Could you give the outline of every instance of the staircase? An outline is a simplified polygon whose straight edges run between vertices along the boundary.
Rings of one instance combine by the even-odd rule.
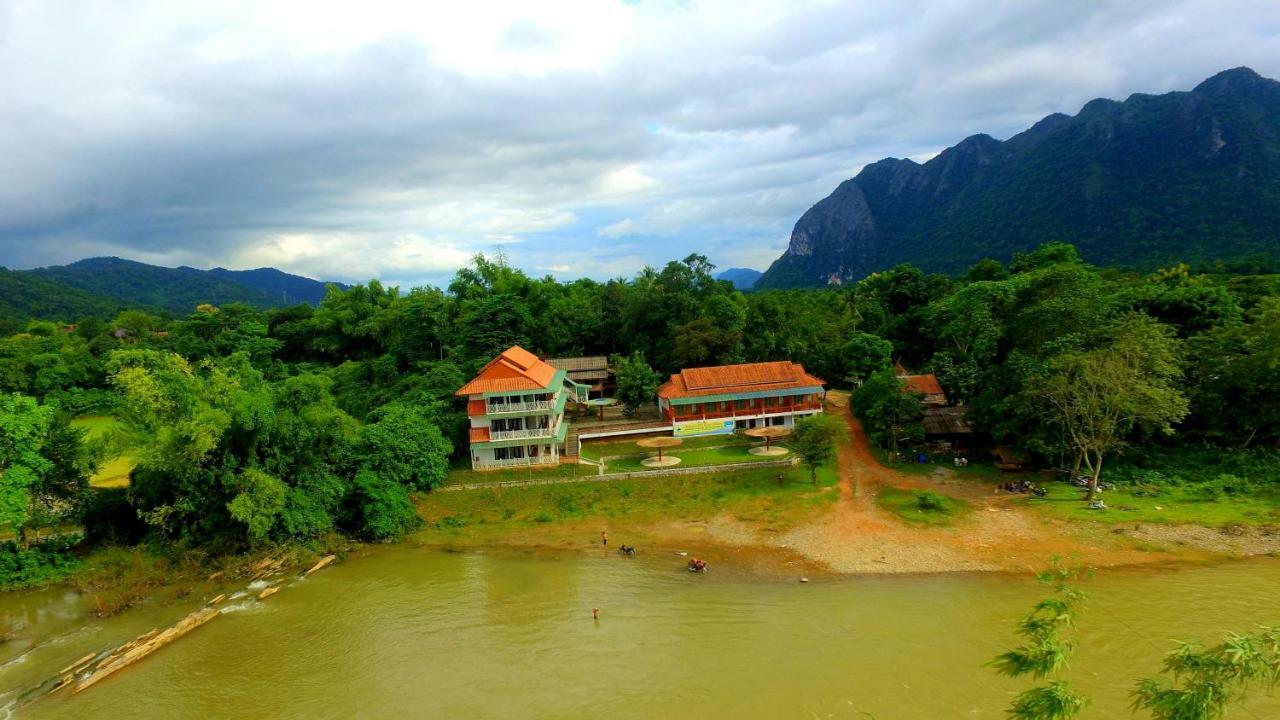
[[[562,460],[566,462],[575,463],[578,461],[579,449],[580,444],[579,437],[579,430],[571,424],[566,435],[564,446],[564,450],[561,456]]]

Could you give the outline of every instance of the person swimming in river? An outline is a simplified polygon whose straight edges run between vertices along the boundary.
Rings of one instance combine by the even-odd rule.
[[[621,553],[628,556],[633,556],[636,550],[634,546],[630,546],[624,543],[624,544],[620,546],[619,551]]]
[[[707,572],[707,566],[706,562],[695,557],[690,559],[688,563],[688,572]]]

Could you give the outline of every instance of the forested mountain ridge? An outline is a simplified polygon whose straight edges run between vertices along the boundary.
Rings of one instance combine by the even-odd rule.
[[[67,265],[41,268],[15,273],[53,282],[112,300],[121,305],[159,308],[185,315],[199,304],[208,303],[218,306],[240,301],[261,309],[301,303],[316,304],[323,298],[327,283],[287,273],[271,268],[242,271],[234,271],[218,268],[209,271],[188,267],[169,268],[113,257],[101,257],[81,260]],[[44,318],[48,315],[31,310],[30,315]]]
[[[1150,268],[1180,262],[1280,254],[1280,84],[1243,67],[1218,73],[1190,91],[1156,95],[1134,94],[1125,101],[1091,100],[1075,117],[1056,113],[1003,142],[986,135],[973,135],[923,164],[892,158],[873,163],[804,213],[795,226],[788,249],[755,285],[757,289],[845,283],[908,261],[928,271],[956,273],[984,257],[1005,259],[1051,239],[1072,242],[1089,262]]]
[[[26,272],[16,271],[0,268],[0,330],[12,331],[22,326],[24,321],[30,318],[72,320],[88,317],[109,318],[123,309],[123,305],[116,300]]]
[[[274,268],[260,268],[249,270],[233,270],[217,267],[205,272],[212,276],[228,280],[260,292],[264,300],[278,306],[304,303],[316,305],[325,297],[327,285],[333,284],[342,289],[348,288],[345,284],[320,281],[284,272]]]

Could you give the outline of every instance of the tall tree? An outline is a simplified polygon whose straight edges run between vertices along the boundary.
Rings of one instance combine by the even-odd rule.
[[[52,464],[42,451],[54,412],[53,408],[42,405],[32,398],[18,394],[0,395],[0,526],[6,526],[17,532],[25,545],[25,533],[33,522],[34,512],[33,489],[45,474],[52,470]]]
[[[1065,353],[1051,361],[1048,374],[1032,380],[1029,387],[1030,400],[1041,405],[1050,421],[1061,428],[1069,448],[1092,470],[1087,500],[1094,499],[1106,454],[1122,449],[1136,429],[1168,434],[1173,432],[1173,424],[1187,415],[1188,401],[1176,384],[1181,375],[1178,344],[1169,328],[1145,315],[1130,313],[1113,326],[1101,346],[1086,351]]]
[[[617,384],[615,395],[622,402],[624,415],[631,416],[642,406],[654,402],[656,392],[661,380],[660,375],[646,362],[643,354],[638,351],[629,356],[617,356],[612,359]]]
[[[919,396],[907,391],[904,381],[896,375],[891,367],[872,374],[852,395],[851,406],[865,425],[871,438],[881,446],[887,448],[896,460],[899,439],[905,436],[912,439],[923,438],[923,429],[920,423],[922,410]]]

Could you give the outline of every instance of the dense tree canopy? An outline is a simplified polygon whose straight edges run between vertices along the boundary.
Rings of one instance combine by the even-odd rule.
[[[1280,276],[1244,274],[1266,268],[1176,265],[1148,275],[1089,266],[1069,244],[1051,243],[1004,263],[985,259],[960,278],[932,275],[903,264],[841,288],[742,293],[714,277],[711,262],[699,254],[605,282],[531,277],[498,258],[477,257],[444,288],[397,289],[375,281],[345,289],[331,288],[320,305],[260,310],[244,304],[202,305],[177,320],[139,309],[22,323],[0,342],[0,392],[9,397],[11,425],[30,424],[40,447],[65,454],[70,429],[55,416],[112,413],[124,419],[141,449],[129,500],[158,536],[240,546],[343,530],[388,538],[410,526],[407,493],[438,486],[452,456],[467,446],[465,407],[452,392],[495,354],[515,343],[541,356],[606,355],[614,358],[619,396],[632,409],[651,402],[660,378],[683,367],[787,359],[838,387],[859,388],[853,399],[873,438],[887,446],[921,436],[919,403],[903,392],[892,363],[937,375],[952,404],[964,404],[970,424],[991,443],[1011,445],[1049,462],[1070,465],[1077,457],[1097,469],[1097,452],[1176,441],[1258,449],[1280,445]],[[1111,407],[1094,406],[1110,425],[1105,440],[1073,440],[1084,417],[1051,410],[1056,399],[1095,394],[1105,385]],[[16,440],[5,470],[24,488],[46,476],[19,459]],[[21,490],[4,501],[12,524],[31,511],[30,495]]]

